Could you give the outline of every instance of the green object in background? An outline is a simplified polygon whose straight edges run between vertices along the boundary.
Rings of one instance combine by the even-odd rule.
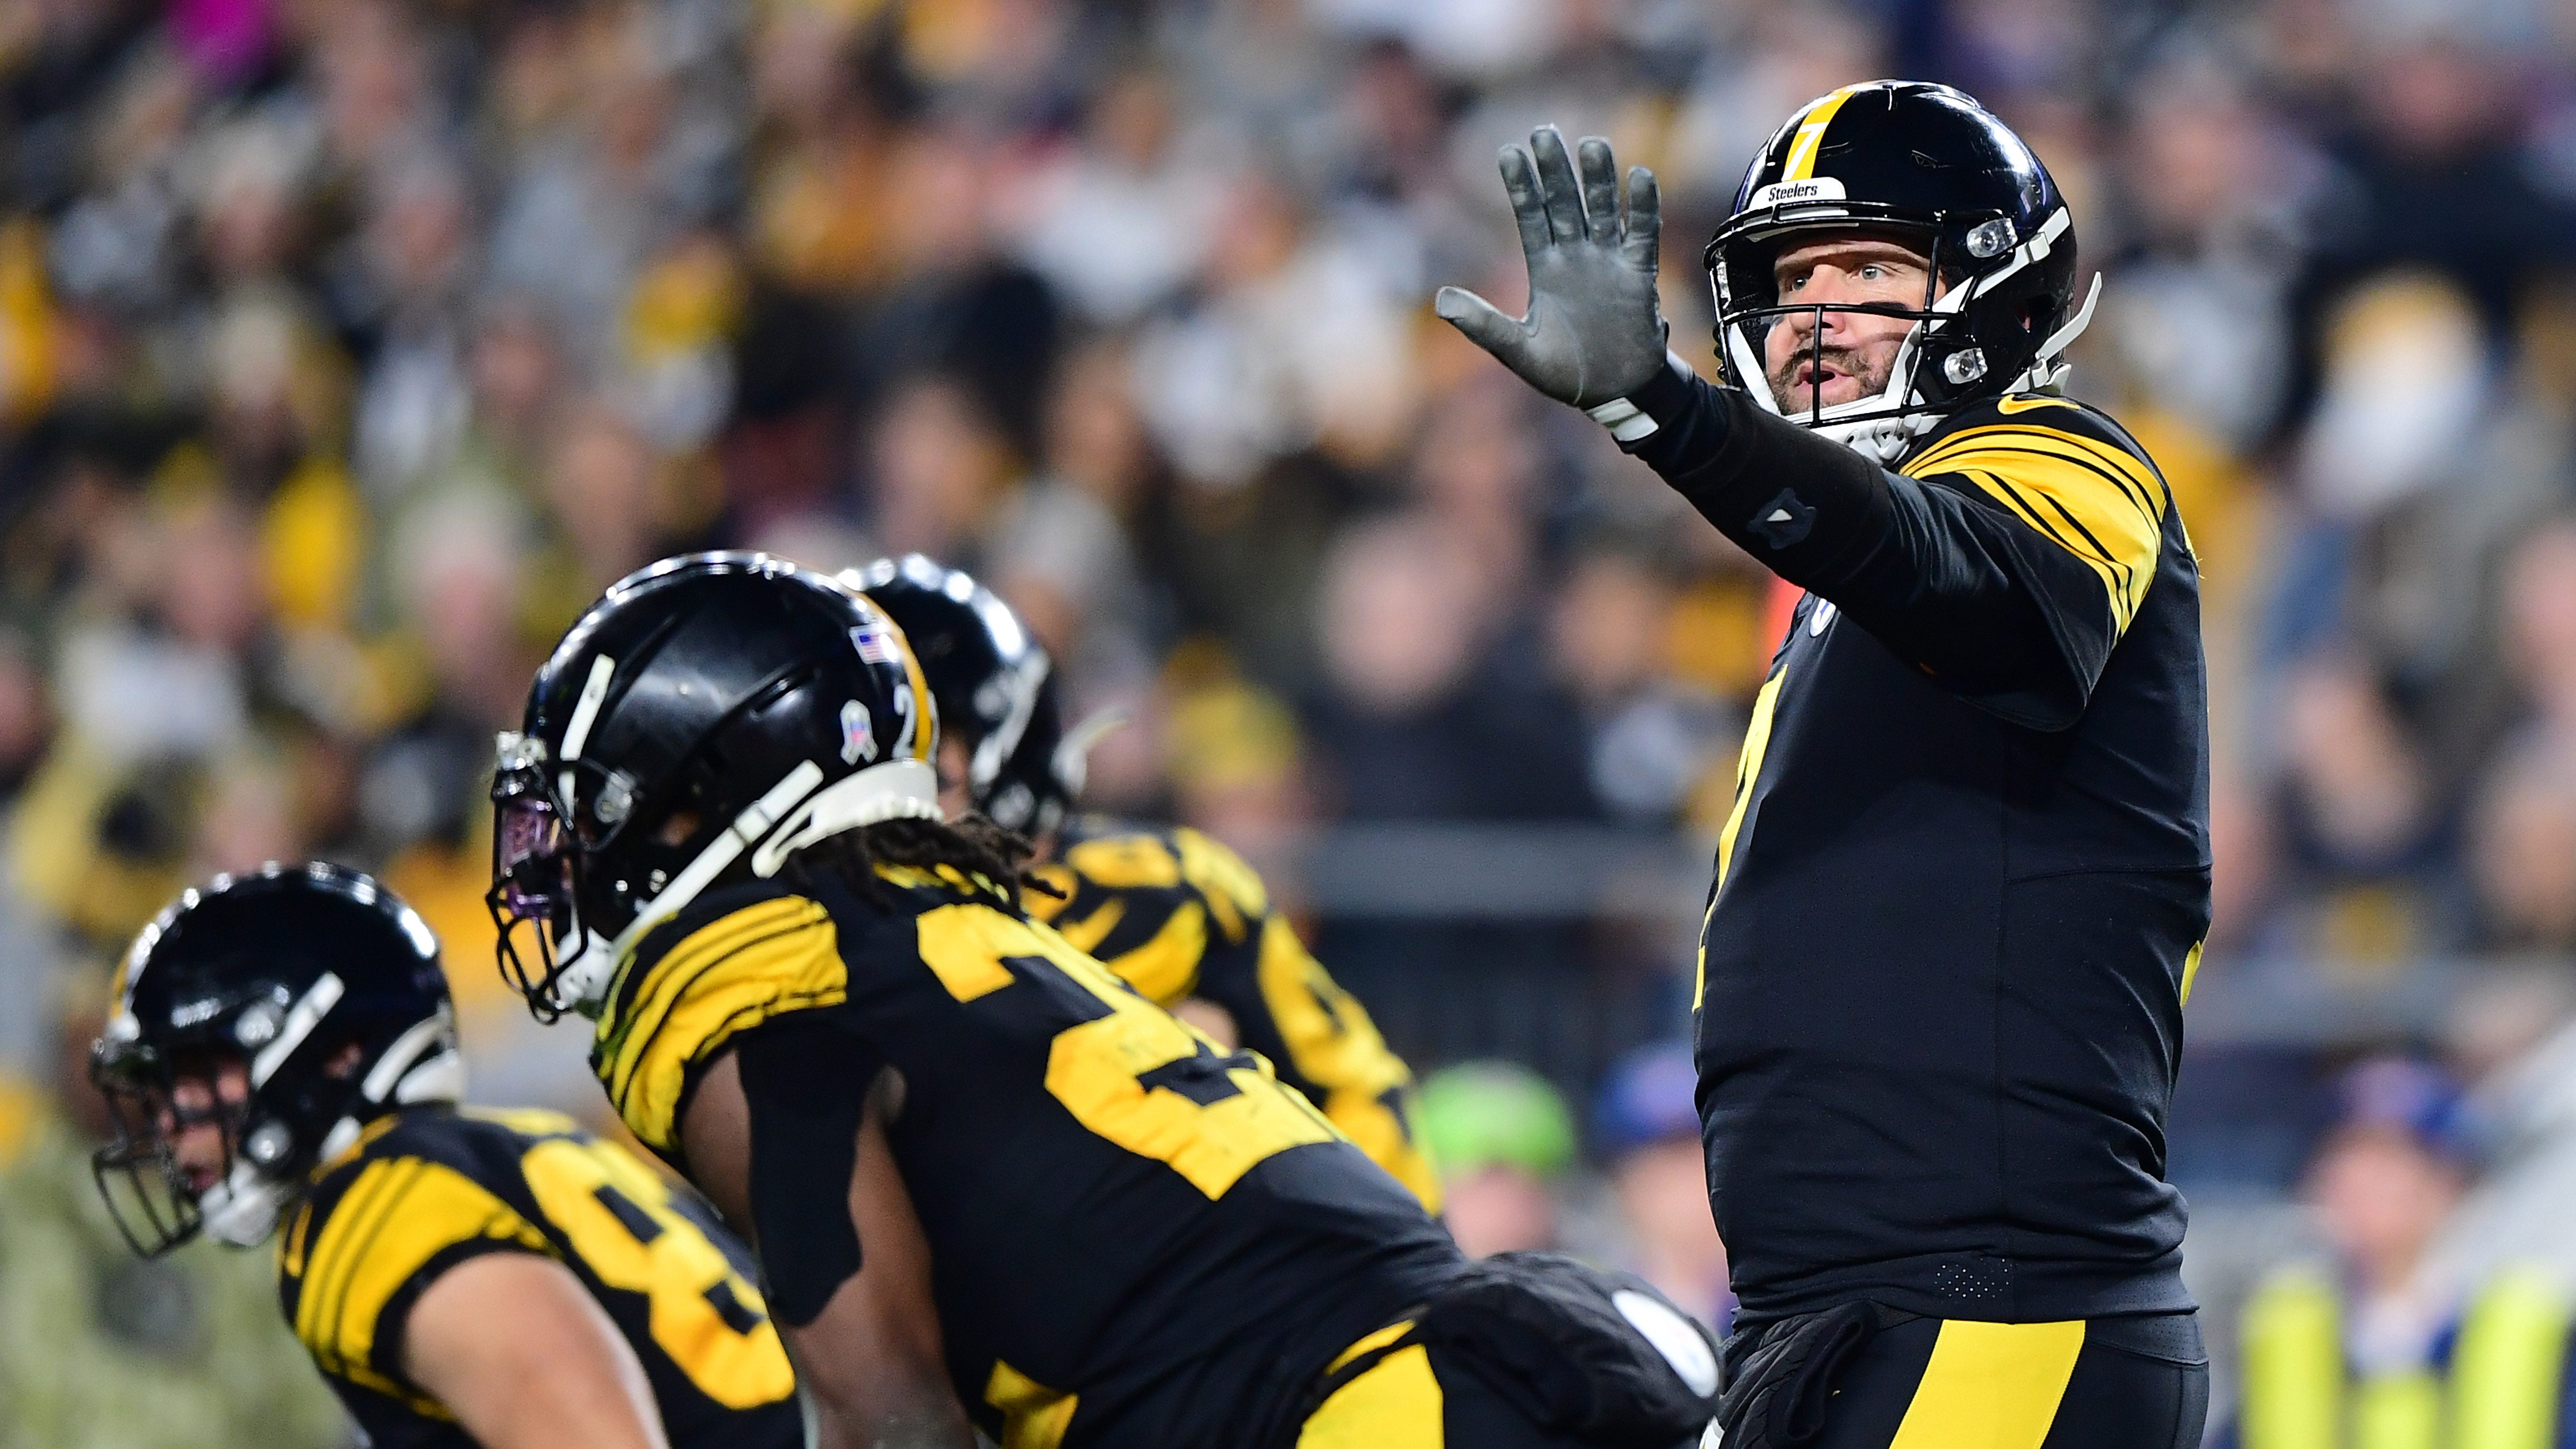
[[[270,1252],[226,1249],[201,1240],[152,1263],[135,1258],[108,1219],[93,1184],[85,1145],[58,1120],[35,1126],[14,1158],[0,1165],[0,1449],[326,1449],[349,1442],[346,1416],[280,1318]]]
[[[1562,1096],[1538,1074],[1509,1062],[1486,1061],[1461,1064],[1433,1073],[1419,1088],[1415,1120],[1425,1151],[1444,1177],[1456,1177],[1493,1165],[1508,1165],[1545,1181],[1563,1172],[1574,1160],[1576,1141],[1572,1116]]]

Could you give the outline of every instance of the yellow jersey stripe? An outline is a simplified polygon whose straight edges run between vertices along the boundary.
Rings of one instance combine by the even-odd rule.
[[[323,1224],[299,1298],[296,1332],[328,1369],[337,1363],[338,1326],[347,1276],[362,1244],[371,1239],[386,1210],[399,1199],[398,1180],[405,1175],[409,1159],[370,1163]]]
[[[707,925],[673,946],[654,964],[625,1009],[617,1013],[613,1033],[607,1039],[603,1059],[609,1070],[611,1096],[622,1098],[631,1085],[636,1063],[698,974],[738,952],[771,937],[805,927],[825,917],[821,906],[800,897],[785,897],[750,905]]]
[[[1183,901],[1148,942],[1102,962],[1137,992],[1167,1009],[1196,990],[1200,967],[1208,947],[1207,912],[1198,900]]]
[[[1719,892],[1723,888],[1731,863],[1733,851],[1747,812],[1750,797],[1762,766],[1785,672],[1785,666],[1773,673],[1757,694],[1741,752],[1735,798],[1719,838],[1716,873],[1703,923],[1696,965],[1692,1009],[1697,1010],[1704,1000],[1706,965],[1705,932]]]
[[[732,1036],[780,1014],[839,1003],[847,998],[847,968],[839,953],[836,928],[819,904],[791,897],[796,911],[769,910],[776,902],[747,907],[736,917],[758,910],[773,929],[716,956],[689,951],[687,942],[656,973],[669,972],[668,997],[649,1031],[632,1034],[609,1074],[610,1094],[628,1128],[647,1144],[666,1152],[676,1143],[676,1114],[690,1067],[708,1058]],[[723,931],[735,916],[708,926],[701,934]]]
[[[1813,105],[1798,123],[1781,177],[1784,182],[1812,179],[1824,133],[1838,111],[1860,87],[1850,86],[1836,90]]]
[[[1326,1373],[1337,1370],[1365,1353],[1393,1342],[1414,1327],[1414,1320],[1406,1319],[1375,1330],[1352,1343],[1327,1365]]]
[[[1057,894],[1052,896],[1036,891],[1024,892],[1023,909],[1032,917],[1052,921],[1072,908],[1079,894],[1082,882],[1067,866],[1060,862],[1029,867],[1027,874],[1052,888]]]
[[[1004,1413],[1004,1427],[1000,1443],[1001,1449],[1054,1449],[1062,1442],[1078,1404],[1078,1395],[1045,1387],[997,1358],[985,1390],[985,1402]]]
[[[1443,1197],[1436,1172],[1429,1164],[1403,1116],[1403,1100],[1397,1093],[1412,1081],[1410,1070],[1389,1048],[1363,1005],[1339,986],[1282,917],[1266,917],[1255,967],[1256,985],[1294,1070],[1322,1096],[1316,1104],[1328,1120],[1437,1215]]]
[[[1215,922],[1230,942],[1241,942],[1252,919],[1268,913],[1269,905],[1266,888],[1255,870],[1232,849],[1196,830],[1184,827],[1174,831],[1182,877],[1206,899]]]
[[[1423,1345],[1417,1344],[1396,1350],[1336,1390],[1301,1426],[1296,1449],[1442,1449],[1449,1443],[1445,1431],[1445,1393]]]
[[[2084,561],[2102,578],[2117,630],[2123,631],[2145,599],[2162,546],[2161,513],[2144,501],[2152,484],[2133,472],[2127,476],[2078,450],[2028,446],[2017,441],[1934,449],[1906,463],[1901,471],[1910,477],[1962,476],[2053,542]]]
[[[2061,548],[2087,564],[2105,584],[2118,627],[2125,628],[2128,619],[2122,608],[2129,598],[2130,571],[2051,498],[2029,498],[1999,474],[1983,469],[1961,471],[1990,495],[2007,502],[2019,516]],[[2059,519],[2067,523],[2082,542],[2080,547],[2059,525]]]
[[[1128,903],[1125,898],[1113,896],[1087,915],[1075,921],[1035,909],[1029,912],[1032,919],[1046,921],[1078,949],[1095,955],[1100,944],[1126,916]],[[1048,903],[1061,907],[1062,903]]]
[[[441,1164],[422,1162],[404,1180],[397,1195],[399,1211],[391,1214],[349,1264],[343,1307],[334,1326],[334,1349],[344,1363],[382,1369],[372,1359],[383,1307],[436,1256],[452,1247],[485,1239],[505,1240],[535,1252],[551,1253],[546,1239],[498,1197],[462,1173]]]
[[[1929,454],[1909,462],[1902,471],[1919,478],[1978,466],[2008,473],[2024,466],[2060,470],[2069,467],[2083,470],[2106,482],[2119,498],[2154,526],[2162,523],[2161,491],[2151,480],[2101,462],[2097,457],[2077,450],[2005,443]]]
[[[2012,1324],[1952,1320],[1942,1322],[1931,1358],[1889,1449],[2039,1449],[2046,1439],[2084,1343],[2084,1321]]]
[[[2096,466],[2143,510],[2161,522],[2165,509],[2165,492],[2148,466],[2127,451],[2070,432],[2027,425],[2002,425],[1969,429],[1938,442],[1907,464],[1910,475],[1913,464],[1937,465],[1961,453],[1994,449],[2043,452]]]
[[[1181,860],[1159,839],[1150,835],[1124,835],[1083,842],[1066,852],[1064,864],[1082,878],[1110,889],[1167,889],[1183,883]]]

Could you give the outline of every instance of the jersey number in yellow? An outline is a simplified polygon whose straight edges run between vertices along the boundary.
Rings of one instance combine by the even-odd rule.
[[[1063,1029],[1051,1041],[1045,1082],[1049,1090],[1087,1130],[1141,1156],[1164,1162],[1212,1199],[1220,1197],[1255,1164],[1290,1147],[1334,1140],[1339,1134],[1301,1095],[1275,1081],[1267,1063],[1249,1053],[1224,1054],[1213,1042],[1136,994],[1112,973],[1053,934],[985,906],[966,904],[937,908],[918,917],[920,949],[925,962],[959,1001],[972,1001],[1027,976],[1035,986],[1054,978],[1100,1006],[1102,1014]]]
[[[523,1159],[524,1176],[546,1217],[561,1228],[590,1270],[607,1286],[647,1297],[652,1340],[706,1396],[730,1408],[748,1408],[784,1399],[793,1389],[792,1371],[760,1295],[697,1225],[670,1205],[667,1188],[641,1165],[601,1146],[553,1137],[530,1148]]]

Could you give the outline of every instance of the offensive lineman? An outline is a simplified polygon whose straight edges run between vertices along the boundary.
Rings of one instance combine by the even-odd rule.
[[[1578,166],[1553,128],[1501,158],[1532,280],[1524,319],[1445,287],[1437,310],[1541,393],[1585,409],[1731,539],[1806,593],[1755,704],[1703,929],[1694,1006],[1709,1187],[1742,1307],[1723,1418],[1729,1448],[1950,1444],[2159,1449],[2198,1443],[2206,1402],[2206,1361],[2179,1268],[2185,1208],[2161,1174],[2183,1006],[2208,918],[2207,736],[2195,558],[2168,489],[2138,444],[2101,413],[2058,395],[2064,350],[2083,326],[2070,213],[2044,168],[2017,135],[1949,87],[1889,81],[1843,88],[1800,109],[1758,156],[1705,256],[1717,299],[1720,387],[1668,358],[1655,289],[1659,210],[1651,173],[1627,173],[1625,219],[1609,144],[1586,138]]]
[[[523,729],[499,740],[494,888],[504,970],[544,1018],[575,1009],[597,1017],[593,1068],[626,1124],[751,1233],[777,1315],[817,1407],[821,1446],[970,1443],[968,1421],[1008,1449],[1109,1445],[1550,1449],[1673,1449],[1697,1438],[1713,1406],[1717,1363],[1703,1332],[1640,1282],[1539,1255],[1469,1265],[1416,1201],[1253,1054],[1218,1049],[1017,906],[1026,842],[976,815],[948,822],[938,804],[934,699],[899,629],[847,586],[756,553],[668,559],[618,583],[567,634],[532,686]]]
[[[1362,1004],[1339,986],[1270,905],[1260,876],[1227,846],[1185,826],[1164,830],[1068,814],[1083,785],[1084,728],[1067,734],[1051,660],[1006,602],[967,575],[916,554],[876,562],[844,576],[902,628],[920,663],[942,720],[942,798],[954,814],[970,808],[1029,837],[1043,861],[1034,874],[1056,893],[1030,892],[1021,904],[1152,1001],[1177,1013],[1210,1010],[1213,1035],[1263,1053],[1284,1083],[1303,1093],[1340,1129],[1435,1213],[1440,1209],[1438,1180],[1409,1130],[1413,1075],[1385,1043]]]
[[[235,1248],[276,1237],[280,1308],[371,1444],[389,1449],[545,1449],[571,1443],[613,1449],[796,1449],[803,1441],[792,1370],[753,1278],[750,1257],[692,1196],[556,1113],[460,1111],[462,1072],[436,940],[415,913],[369,877],[320,864],[221,877],[185,893],[140,934],[119,972],[115,1011],[93,1053],[93,1076],[115,1111],[120,1133],[93,1161],[101,1193],[137,1253],[156,1256],[202,1231]]]

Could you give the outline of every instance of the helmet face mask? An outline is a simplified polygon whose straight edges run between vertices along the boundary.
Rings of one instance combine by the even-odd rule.
[[[364,1123],[406,1102],[453,1100],[462,1093],[462,1068],[435,939],[417,915],[368,877],[323,866],[271,867],[249,875],[219,878],[187,892],[139,935],[121,970],[116,1009],[92,1052],[90,1074],[111,1112],[115,1135],[92,1156],[93,1178],[119,1230],[138,1254],[158,1257],[201,1233],[238,1248],[265,1242],[311,1167],[356,1138]]]
[[[1983,396],[2052,388],[2064,378],[2063,352],[2089,319],[2092,302],[2074,309],[2075,248],[2070,214],[2040,162],[2012,132],[1961,92],[1925,83],[1882,81],[1838,91],[1800,109],[1756,158],[1738,194],[1736,208],[1703,252],[1716,304],[1718,359],[1726,382],[1751,392],[1763,407],[1890,463],[1941,417]],[[1794,313],[1811,317],[1820,361],[1827,312],[1891,316],[1911,321],[1882,387],[1871,395],[1826,405],[1814,394],[1803,409],[1774,395],[1765,364],[1767,334]],[[1927,293],[1917,306],[1873,303],[1784,304],[1772,269],[1780,255],[1807,242],[1854,237],[1894,238],[1926,260]]]
[[[600,1010],[618,969],[642,936],[724,878],[773,875],[791,853],[837,832],[893,818],[937,818],[934,707],[900,630],[846,587],[767,555],[722,552],[664,560],[614,585],[562,641],[532,686],[524,726],[497,739],[493,877],[486,901],[500,932],[499,969],[540,1020]]]
[[[196,1127],[210,1125],[218,1130],[222,1153],[212,1186],[227,1184],[234,1173],[249,1112],[247,1098],[227,1102],[216,1085],[221,1074],[200,1064],[190,1072],[176,1069],[166,1055],[139,1043],[102,1041],[92,1051],[90,1077],[108,1108],[115,1136],[92,1156],[93,1178],[117,1227],[137,1256],[156,1257],[195,1237],[204,1224],[199,1195],[180,1159],[179,1140]],[[178,1083],[183,1076],[200,1080],[205,1106],[183,1100]]]
[[[1739,385],[1760,391],[1772,410],[1812,428],[1857,417],[1899,416],[1933,406],[1910,397],[1910,379],[1899,380],[1913,354],[1921,351],[1925,330],[1956,322],[1944,305],[1957,293],[1955,273],[1944,291],[1943,236],[1938,228],[1896,225],[1857,227],[1846,224],[1786,229],[1721,252],[1722,234],[1704,253],[1720,308],[1719,347],[1731,373],[1741,378]],[[1912,331],[1899,342],[1888,378],[1862,397],[1835,404],[1822,403],[1820,386],[1811,389],[1804,407],[1772,386],[1767,365],[1771,333],[1801,316],[1811,321],[1806,354],[1821,366],[1830,314],[1887,317],[1914,323]],[[1923,294],[1916,303],[1858,301],[1810,303],[1779,301],[1776,261],[1805,245],[1835,241],[1887,241],[1904,247],[1920,260],[1926,273]]]

